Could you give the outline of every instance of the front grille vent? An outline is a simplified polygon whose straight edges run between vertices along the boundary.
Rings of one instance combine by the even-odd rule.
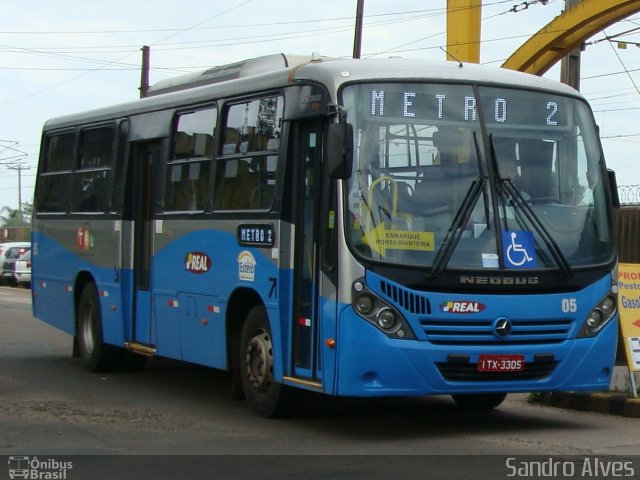
[[[431,313],[431,310],[429,300],[424,296],[415,293],[411,291],[384,281],[381,281],[381,287],[382,293],[386,296],[388,300],[396,304],[410,313],[420,315],[427,315]]]
[[[568,339],[572,328],[572,321],[568,319],[510,319],[512,324],[512,331],[508,337],[500,338],[495,334],[494,321],[490,319],[469,319],[465,318],[453,319],[446,319],[424,318],[420,321],[428,340],[433,344],[444,345],[508,344],[547,344],[560,343]]]

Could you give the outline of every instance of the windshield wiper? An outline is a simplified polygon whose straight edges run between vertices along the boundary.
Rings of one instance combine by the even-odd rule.
[[[489,218],[488,208],[486,200],[486,191],[485,187],[487,180],[487,176],[484,170],[481,160],[481,151],[477,139],[476,132],[473,132],[474,145],[476,150],[476,157],[480,174],[478,178],[472,182],[455,217],[435,258],[432,270],[426,276],[431,279],[440,275],[447,265],[464,232],[464,228],[468,222],[473,211],[477,203],[481,193],[485,195],[485,210],[486,218]]]
[[[572,270],[570,265],[557,243],[544,225],[539,219],[531,207],[524,198],[511,179],[504,179],[499,176],[500,184],[506,191],[513,200],[517,211],[521,211],[529,222],[540,236],[563,274],[567,278],[572,276]],[[502,195],[504,199],[504,192],[501,191]]]
[[[448,263],[452,255],[464,232],[464,228],[468,222],[472,212],[478,200],[486,182],[484,178],[480,177],[473,181],[464,198],[461,206],[458,210],[454,219],[436,256],[432,270],[426,276],[430,278],[434,278],[440,275]]]
[[[503,205],[506,205],[506,197],[505,192],[514,200],[516,212],[522,211],[529,223],[541,237],[544,243],[551,254],[555,262],[566,278],[571,277],[572,273],[571,267],[555,240],[524,198],[511,179],[502,178],[497,164],[497,160],[493,138],[493,134],[489,134],[488,138],[490,145],[490,155],[494,173],[498,180],[496,183],[498,193],[503,199]],[[504,216],[506,221],[506,213]]]
[[[433,278],[439,276],[446,267],[462,236],[465,227],[469,220],[471,214],[476,205],[481,193],[486,196],[485,187],[487,177],[485,173],[480,159],[481,152],[477,140],[476,132],[473,133],[474,144],[480,175],[477,180],[473,181],[457,213],[434,260],[434,264],[432,269],[427,276]],[[485,211],[487,208],[485,198]]]

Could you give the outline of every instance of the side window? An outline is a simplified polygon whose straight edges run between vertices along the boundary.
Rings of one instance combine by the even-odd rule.
[[[214,208],[218,210],[242,210],[255,209],[268,210],[272,207],[277,177],[276,172],[281,133],[284,98],[280,96],[270,96],[230,106],[225,113],[225,121],[222,142],[222,153],[217,162],[217,172],[214,199]]]
[[[45,157],[38,181],[38,196],[36,200],[36,211],[47,213],[56,212],[66,212],[69,194],[72,184],[72,170],[74,166],[74,154],[75,132],[68,132],[45,137]]]
[[[190,211],[203,211],[206,207],[209,196],[209,189],[215,129],[217,120],[217,111],[215,107],[182,114],[177,117],[173,139],[172,156],[168,163],[165,191],[164,208],[165,212]]]
[[[79,153],[79,165],[74,175],[73,198],[71,211],[78,212],[103,212],[107,209],[111,195],[110,183],[111,179],[111,166],[113,161],[115,142],[115,129],[113,125],[82,130],[80,134]]]
[[[119,124],[118,131],[118,141],[116,157],[114,161],[113,172],[113,181],[111,205],[110,211],[114,213],[121,212],[123,205],[126,180],[127,162],[126,153],[129,128],[129,121],[125,119]]]

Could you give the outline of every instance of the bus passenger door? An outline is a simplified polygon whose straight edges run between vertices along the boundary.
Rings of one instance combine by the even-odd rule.
[[[132,343],[147,345],[152,345],[152,316],[151,287],[151,262],[153,251],[153,237],[154,173],[161,157],[162,145],[161,139],[152,141],[138,142],[131,145],[131,165],[127,188],[130,193],[132,202],[133,236],[133,294]]]
[[[323,319],[323,306],[322,284],[324,278],[321,267],[320,229],[327,212],[323,206],[329,202],[324,198],[327,189],[322,185],[322,124],[318,120],[295,124],[295,143],[292,160],[295,167],[294,205],[295,237],[294,260],[292,350],[292,376],[310,381],[318,387],[323,383],[323,365],[320,344]]]

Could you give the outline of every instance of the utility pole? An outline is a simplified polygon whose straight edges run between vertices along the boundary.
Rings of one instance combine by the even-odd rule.
[[[32,167],[25,167],[24,165],[18,164],[11,165],[9,164],[5,164],[5,167],[12,170],[16,170],[18,173],[18,211],[20,220],[24,219],[23,218],[22,203],[21,184],[21,172],[24,170],[28,170]]]
[[[0,156],[0,165],[12,170],[17,170],[18,174],[18,211],[20,219],[23,219],[22,208],[21,179],[21,172],[24,170],[28,170],[32,167],[25,167],[22,162],[28,157],[28,154],[16,148],[14,148],[20,144],[16,141],[0,140],[0,153],[10,149],[12,156],[1,158]],[[9,145],[2,145],[3,142]]]
[[[140,98],[145,98],[147,95],[149,87],[149,81],[150,59],[150,46],[143,46],[141,50],[142,54],[141,76],[139,89],[140,91]]]
[[[362,30],[363,24],[364,0],[358,0],[357,3],[356,20],[354,41],[353,58],[358,60],[361,56]]]
[[[560,81],[565,84],[579,90],[580,86],[580,79],[581,47],[577,47],[561,60],[561,68]],[[570,9],[582,1],[580,0],[565,0],[565,11]]]

